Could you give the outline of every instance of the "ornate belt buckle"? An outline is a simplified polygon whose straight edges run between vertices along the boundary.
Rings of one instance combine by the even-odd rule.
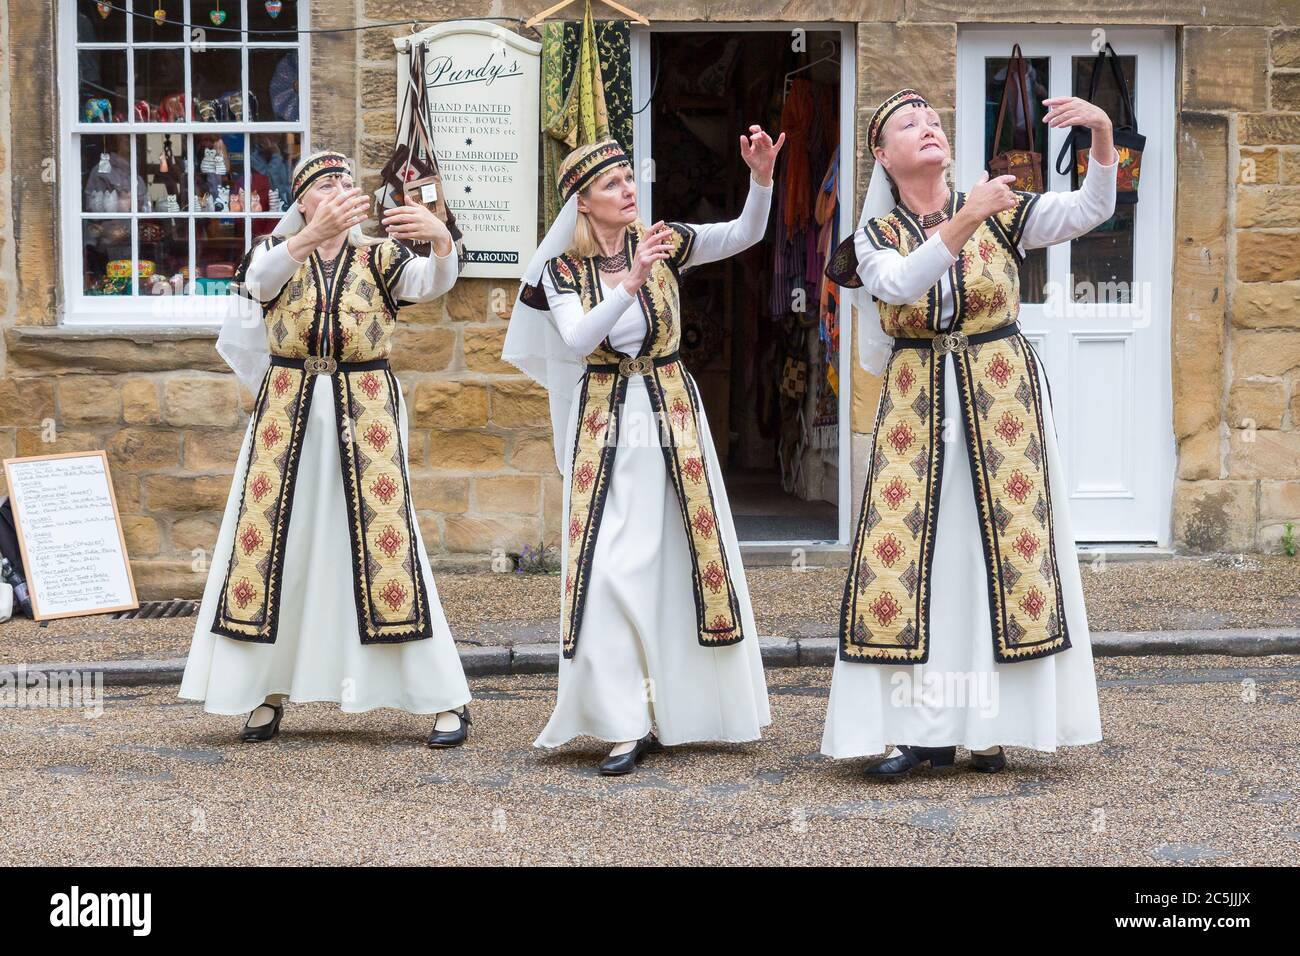
[[[626,377],[633,375],[644,375],[649,373],[652,368],[652,363],[649,357],[641,356],[635,357],[625,357],[620,360],[619,367],[620,374]]]
[[[932,348],[937,354],[942,355],[951,352],[964,352],[970,343],[966,334],[960,331],[955,331],[950,333],[941,333],[932,339]]]
[[[310,356],[305,361],[304,366],[305,370],[311,374],[333,374],[337,367],[337,360],[332,356]]]

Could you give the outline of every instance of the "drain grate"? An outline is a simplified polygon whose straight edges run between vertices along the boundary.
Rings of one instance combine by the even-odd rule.
[[[145,618],[161,618],[190,617],[197,616],[199,601],[180,599],[169,599],[171,600],[142,602],[139,608],[131,610],[116,612],[109,618],[113,620]]]

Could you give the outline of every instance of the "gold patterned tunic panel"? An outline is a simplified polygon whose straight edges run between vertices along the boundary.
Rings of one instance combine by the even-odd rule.
[[[906,304],[878,303],[883,329],[895,338],[895,349],[885,370],[874,429],[872,454],[841,608],[840,655],[843,660],[901,664],[928,661],[930,602],[944,594],[931,578],[945,451],[959,426],[971,469],[985,560],[994,657],[1003,663],[1051,655],[1070,647],[1057,568],[1038,356],[1018,328],[1020,237],[1037,195],[1017,192],[1017,206],[981,223],[949,271],[954,306],[952,325],[942,325],[942,292],[938,283],[920,301]],[[916,217],[901,205],[884,217],[872,219],[863,228],[871,246],[909,255],[927,239]],[[861,286],[852,236],[834,252],[827,269],[829,277],[847,287]],[[944,423],[946,364],[951,358],[959,391],[961,422]],[[953,192],[950,216],[965,203],[965,194]]]
[[[571,469],[567,534],[569,548],[562,603],[563,655],[571,659],[576,651],[602,513],[611,480],[629,374],[643,374],[661,438],[666,467],[680,506],[689,548],[699,644],[707,647],[735,644],[744,638],[732,568],[720,532],[708,461],[714,451],[701,442],[700,418],[704,414],[697,386],[678,356],[680,329],[678,276],[690,253],[695,232],[687,225],[670,224],[673,232],[671,257],[656,263],[637,297],[648,324],[640,356],[627,356],[611,347],[608,337],[589,355],[577,402],[577,427]],[[551,260],[547,267],[557,291],[578,294],[585,312],[592,310],[604,297],[595,260],[564,255]],[[645,228],[635,225],[626,232],[625,245],[630,260]],[[525,292],[533,299],[527,304],[547,308],[539,286]]]
[[[400,642],[432,636],[429,596],[419,566],[407,468],[399,421],[400,387],[387,362],[398,306],[390,292],[415,253],[394,239],[368,247],[345,246],[330,277],[318,253],[313,255],[263,308],[272,359],[256,399],[233,548],[211,630],[238,640],[272,644],[276,638],[284,575],[285,548],[305,430],[316,379],[310,365],[336,363],[330,376],[351,546],[358,630],[362,644]],[[254,250],[249,251],[235,277],[242,287]],[[271,236],[254,248],[268,248],[283,239]]]

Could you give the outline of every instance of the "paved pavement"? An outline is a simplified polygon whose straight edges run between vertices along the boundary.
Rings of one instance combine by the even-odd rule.
[[[1069,863],[1294,863],[1300,850],[1300,658],[1284,657],[1163,657],[1102,658],[1098,664],[1105,741],[1051,755],[1011,749],[1009,771],[993,777],[960,770],[874,785],[859,777],[866,760],[833,762],[817,754],[831,670],[815,666],[768,671],[774,724],[758,744],[680,747],[652,757],[630,778],[600,778],[593,767],[605,749],[588,741],[547,753],[530,748],[555,696],[549,674],[475,678],[474,732],[466,748],[433,753],[421,744],[429,721],[390,710],[345,716],[330,704],[290,705],[279,739],[263,746],[237,742],[241,718],[209,716],[165,686],[107,691],[103,715],[92,719],[77,711],[29,708],[0,714],[0,845],[7,859],[29,863],[142,864],[249,863]]]

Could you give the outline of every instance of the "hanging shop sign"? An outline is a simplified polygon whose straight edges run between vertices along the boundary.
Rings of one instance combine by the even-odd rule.
[[[445,197],[464,236],[462,276],[519,278],[537,246],[540,45],[490,21],[462,21],[436,25],[408,37],[396,38],[398,89],[403,89],[411,43],[425,45],[424,78],[428,127],[431,133]],[[397,129],[403,129],[409,104],[398,101]]]

